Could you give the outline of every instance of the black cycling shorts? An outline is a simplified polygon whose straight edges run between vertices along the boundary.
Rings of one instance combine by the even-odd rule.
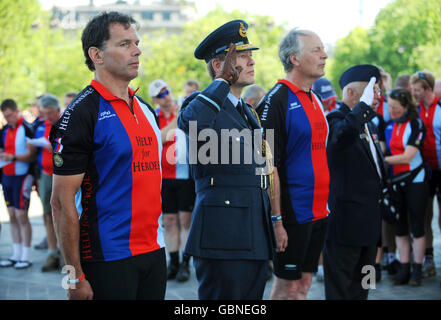
[[[172,213],[176,214],[180,211],[192,212],[193,210],[195,199],[195,187],[193,179],[163,179],[162,184],[161,196],[162,198],[162,212],[166,214]]]
[[[432,197],[436,194],[437,194],[441,193],[441,170],[433,170],[433,168],[429,177],[430,196]]]
[[[302,272],[317,272],[319,258],[323,248],[327,226],[327,218],[302,224],[283,224],[288,235],[288,245],[284,252],[275,253],[273,261],[274,265],[274,274],[279,278],[287,280],[299,280],[302,276]]]
[[[151,252],[116,261],[96,262],[83,263],[82,268],[86,278],[92,287],[94,300],[163,300],[165,297],[166,283],[167,279],[166,272],[166,264],[165,249],[162,248]]]

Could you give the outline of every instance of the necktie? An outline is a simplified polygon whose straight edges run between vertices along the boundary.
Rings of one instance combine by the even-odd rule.
[[[247,124],[248,126],[248,123],[243,107],[240,101],[240,99],[237,105],[237,109],[240,114],[244,120]]]

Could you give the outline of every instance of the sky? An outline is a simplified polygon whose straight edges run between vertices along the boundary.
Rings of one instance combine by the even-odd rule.
[[[312,30],[319,35],[323,43],[332,45],[337,40],[347,35],[349,31],[358,26],[365,28],[369,28],[374,24],[376,16],[380,10],[393,0],[275,0],[266,1],[258,0],[193,0],[196,4],[197,12],[199,16],[203,16],[218,4],[228,12],[232,11],[236,9],[242,11],[254,14],[267,15],[274,17],[276,23],[287,22],[290,28],[298,27],[299,28]],[[77,0],[73,2],[70,0],[39,0],[44,9],[50,9],[53,5],[60,6],[72,6],[72,2],[76,5],[88,5],[90,0]],[[117,2],[111,0],[94,0],[95,6]],[[151,3],[151,0],[141,0],[140,3],[147,5]],[[128,3],[133,3],[133,0],[127,0]]]

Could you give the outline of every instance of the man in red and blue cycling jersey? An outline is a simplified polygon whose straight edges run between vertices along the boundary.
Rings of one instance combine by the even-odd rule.
[[[435,77],[431,72],[424,70],[412,75],[410,79],[411,92],[416,102],[418,103],[419,115],[426,128],[426,135],[423,146],[422,152],[424,161],[428,164],[431,170],[429,176],[430,195],[426,209],[426,223],[425,227],[426,241],[426,250],[422,268],[423,277],[429,277],[437,275],[434,261],[433,238],[433,234],[431,224],[433,216],[433,197],[441,192],[441,99],[434,94],[434,89]],[[438,198],[438,207],[441,203]]]
[[[54,166],[52,204],[55,228],[66,265],[70,266],[68,293],[69,299],[164,299],[166,280],[166,262],[162,230],[159,222],[161,218],[161,154],[162,150],[161,135],[154,110],[136,94],[128,85],[138,74],[140,50],[139,45],[140,39],[135,29],[135,20],[130,16],[116,12],[103,12],[92,18],[84,29],[82,36],[83,48],[87,66],[94,72],[94,79],[71,103],[51,130],[50,139],[54,148],[53,159]]]
[[[13,247],[13,255],[8,259],[0,262],[0,267],[13,267],[16,269],[24,269],[31,266],[30,256],[30,249],[32,234],[32,230],[28,215],[31,187],[32,189],[33,179],[29,172],[29,162],[33,160],[33,156],[27,146],[26,139],[32,137],[32,130],[30,126],[19,112],[16,102],[11,99],[5,99],[1,104],[0,108],[7,123],[1,131],[0,138],[0,159],[5,161],[2,171],[2,182],[3,192],[10,219],[10,224]]]
[[[274,258],[274,272],[276,276],[269,299],[306,299],[312,280],[313,272],[317,272],[319,257],[323,247],[328,215],[329,173],[326,158],[326,150],[328,127],[320,97],[311,90],[313,83],[324,74],[325,62],[328,56],[319,37],[311,31],[294,29],[287,34],[281,42],[279,49],[279,55],[287,76],[279,80],[263,99],[257,109],[260,115],[262,127],[266,130],[274,129],[274,145],[272,151],[274,155],[274,197],[271,201],[272,213],[278,245],[278,251]]]

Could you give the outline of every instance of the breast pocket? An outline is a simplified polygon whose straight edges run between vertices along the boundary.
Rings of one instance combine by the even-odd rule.
[[[207,249],[230,250],[251,250],[251,210],[248,198],[240,193],[223,197],[222,196],[210,197],[205,198],[203,204],[203,219],[201,239],[201,248]]]

